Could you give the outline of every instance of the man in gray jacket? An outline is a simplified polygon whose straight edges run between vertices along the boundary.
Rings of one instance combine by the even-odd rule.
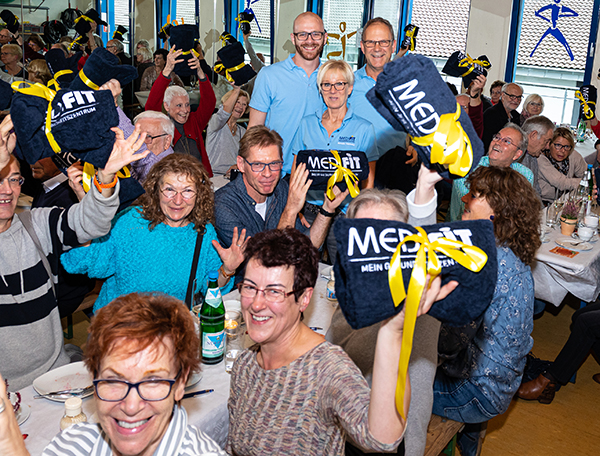
[[[539,115],[528,118],[522,126],[528,138],[528,144],[527,151],[522,158],[521,163],[532,171],[534,178],[534,189],[541,198],[541,191],[539,183],[539,169],[537,157],[539,157],[544,149],[548,149],[553,136],[554,128],[554,124],[551,120],[544,116]]]
[[[82,201],[68,209],[57,208],[33,208],[30,213],[15,215],[23,181],[18,162],[11,154],[15,147],[16,139],[11,119],[8,115],[0,126],[0,348],[0,372],[8,380],[12,390],[20,389],[32,383],[35,378],[50,370],[68,363],[69,359],[64,351],[62,330],[54,289],[57,284],[57,273],[61,253],[108,233],[119,204],[119,185],[116,172],[133,161],[143,158],[149,152],[133,155],[145,140],[145,134],[139,137],[139,127],[126,141],[119,129],[113,149],[104,169],[98,170],[90,189]]]

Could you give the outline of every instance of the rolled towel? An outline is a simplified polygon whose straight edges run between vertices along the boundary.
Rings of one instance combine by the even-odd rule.
[[[474,80],[480,75],[488,76],[486,69],[492,68],[487,56],[483,55],[479,56],[477,59],[473,59],[467,54],[460,51],[456,51],[450,56],[442,70],[443,73],[456,77],[462,77],[464,87],[468,88]]]
[[[122,87],[134,80],[138,77],[137,69],[131,65],[121,65],[118,57],[103,48],[96,48],[88,58],[83,68],[74,78],[69,87],[71,90],[85,90],[92,89],[96,90],[111,79],[115,79],[119,81]]]
[[[479,161],[484,154],[484,147],[473,127],[467,113],[461,109],[431,60],[418,54],[409,54],[400,59],[386,64],[383,71],[378,77],[376,85],[367,94],[367,99],[395,130],[406,131],[412,136],[416,151],[424,164],[429,168],[437,171],[444,177],[452,179],[465,176]]]
[[[580,101],[580,118],[585,120],[589,120],[593,119],[596,115],[597,89],[592,85],[583,85],[575,94],[576,98]]]
[[[225,69],[225,74],[228,80],[238,86],[245,84],[257,75],[250,65],[245,64],[244,61],[245,51],[241,43],[237,42],[229,44],[220,49],[217,53],[221,61],[222,69]],[[216,68],[220,65],[215,66],[215,71],[219,72],[220,70]]]
[[[195,75],[197,71],[189,67],[188,63],[191,58],[195,43],[199,38],[199,31],[196,25],[183,24],[183,25],[172,26],[170,29],[170,44],[175,46],[175,49],[185,51],[178,59],[183,59],[184,61],[176,64],[173,71],[179,76],[188,76]]]

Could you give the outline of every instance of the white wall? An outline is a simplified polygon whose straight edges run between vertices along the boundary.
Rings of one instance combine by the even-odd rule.
[[[473,58],[483,54],[487,55],[492,66],[488,71],[488,86],[497,79],[504,80],[510,31],[512,0],[472,0],[467,41],[467,50]]]

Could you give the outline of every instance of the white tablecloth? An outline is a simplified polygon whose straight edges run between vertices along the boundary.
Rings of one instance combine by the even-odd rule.
[[[542,244],[536,255],[532,268],[535,285],[535,297],[559,306],[568,292],[580,299],[587,302],[595,301],[600,292],[600,242],[593,243],[593,250],[579,252],[573,259],[549,252],[553,248],[558,246],[554,240],[565,236],[560,233],[559,227],[552,230],[548,236],[549,242]]]
[[[203,365],[203,378],[198,384],[190,388],[187,392],[209,389],[215,389],[213,393],[183,400],[182,403],[187,411],[189,418],[189,423],[198,427],[224,448],[228,432],[228,419],[227,402],[229,394],[230,375],[225,372],[224,361],[215,365]],[[43,399],[32,399],[35,392],[32,385],[20,391],[22,395],[22,403],[31,407],[31,417],[20,427],[23,434],[30,434],[25,441],[27,448],[32,455],[39,455],[51,440],[60,430],[59,426],[60,420],[64,412],[64,404]],[[311,302],[304,314],[306,324],[311,327],[323,328],[316,331],[324,335],[330,324],[336,306],[326,299],[326,279],[320,275]],[[94,421],[95,405],[94,399],[90,397],[83,400],[83,410],[89,421]],[[225,296],[224,300],[240,298],[237,290]],[[320,272],[327,266],[320,264]]]

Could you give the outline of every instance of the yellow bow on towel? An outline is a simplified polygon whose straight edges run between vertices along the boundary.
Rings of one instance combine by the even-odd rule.
[[[72,72],[74,71],[67,69],[56,72],[54,75],[54,78],[49,81],[48,80],[47,87],[51,88],[54,87],[56,92],[60,90],[60,86],[58,82],[58,78],[66,74],[74,73]]]
[[[409,49],[410,51],[414,51],[415,49],[415,37],[414,39],[415,30],[417,29],[413,28],[412,29],[406,32],[406,37],[409,38],[410,38],[410,44]]]
[[[242,23],[245,23],[250,24],[250,21],[243,19],[245,20],[241,20],[238,15],[238,17],[234,18],[236,19],[234,20],[239,22],[238,27],[241,31],[241,27]]]
[[[224,70],[225,70],[225,75],[228,81],[232,83],[236,82],[230,74],[231,73],[237,71],[241,69],[246,65],[243,61],[242,63],[232,68],[225,68],[225,66],[221,63],[218,64],[214,66],[214,71],[218,73],[219,73]]]
[[[446,165],[451,173],[463,177],[468,173],[473,164],[473,150],[471,142],[458,119],[459,119],[461,110],[460,106],[457,102],[457,112],[444,114],[440,116],[440,121],[437,130],[429,135],[418,137],[414,137],[412,142],[420,146],[431,146],[430,162]]]
[[[11,86],[14,91],[28,95],[37,96],[46,99],[48,102],[48,106],[45,125],[45,134],[54,152],[57,153],[61,151],[61,149],[51,132],[51,124],[52,102],[57,92],[39,83],[32,84],[28,82],[18,81],[12,83]]]
[[[596,103],[592,101],[586,101],[583,96],[582,92],[578,90],[578,91],[575,92],[575,96],[580,102],[583,107],[583,113],[586,119],[587,120],[591,120],[594,116],[594,112],[590,105],[593,105],[595,109],[595,107]]]
[[[92,185],[92,181],[96,171],[95,167],[91,164],[86,161],[83,165],[82,185],[85,192],[88,193]],[[131,174],[129,166],[126,166],[117,172],[117,177],[122,178],[127,178],[131,176]]]
[[[334,150],[330,150],[336,161],[329,161],[330,164],[336,167],[336,172],[328,179],[326,195],[331,200],[336,199],[333,190],[334,185],[344,179],[350,192],[351,197],[354,198],[361,192],[356,184],[357,184],[359,180],[357,176],[349,169],[341,166],[342,161],[341,160],[338,151]]]
[[[475,63],[487,69],[491,67],[490,61],[485,60],[481,60],[473,59],[466,53],[466,57],[460,60],[458,66],[461,67],[468,67],[468,69],[465,73],[460,76],[464,77],[469,74],[475,69]]]
[[[412,235],[406,236],[398,245],[391,259],[388,274],[388,279],[393,301],[396,307],[406,299],[404,306],[405,310],[405,316],[399,365],[399,371],[395,394],[396,408],[402,417],[406,418],[404,412],[404,400],[408,365],[412,349],[413,335],[420,301],[424,291],[427,274],[429,274],[431,281],[441,273],[441,265],[436,251],[454,260],[462,266],[474,272],[479,272],[487,262],[487,256],[485,252],[477,247],[443,237],[430,242],[426,233],[421,227],[415,227],[418,232]],[[402,246],[410,240],[420,245],[416,257],[407,293],[403,280],[401,264]]]

